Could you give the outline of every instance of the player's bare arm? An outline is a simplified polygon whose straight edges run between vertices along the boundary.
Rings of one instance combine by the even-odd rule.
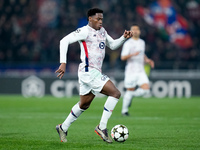
[[[145,63],[147,63],[152,67],[150,68],[154,68],[154,61],[150,59],[145,55],[144,58]]]
[[[123,61],[127,60],[133,56],[136,56],[141,52],[139,51],[125,56],[121,56],[121,60]]]
[[[58,70],[55,71],[55,73],[60,73],[56,76],[59,77],[61,79],[63,76],[65,72],[66,68],[66,63],[61,63],[58,69]]]

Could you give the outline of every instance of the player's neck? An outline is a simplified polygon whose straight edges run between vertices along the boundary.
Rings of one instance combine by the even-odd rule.
[[[92,25],[88,23],[88,26],[97,31],[97,29],[95,29]]]
[[[132,39],[137,40],[140,38],[138,37],[132,37]]]

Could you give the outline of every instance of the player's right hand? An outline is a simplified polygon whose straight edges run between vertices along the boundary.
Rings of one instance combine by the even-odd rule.
[[[60,73],[56,76],[59,77],[61,79],[63,76],[65,72],[66,68],[66,63],[61,63],[61,64],[58,69],[58,70],[55,71],[55,73]]]

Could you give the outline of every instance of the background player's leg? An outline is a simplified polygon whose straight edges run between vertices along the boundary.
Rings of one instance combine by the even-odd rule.
[[[130,107],[133,96],[132,93],[133,90],[134,92],[135,88],[128,88],[125,93],[123,98],[122,111],[122,115],[125,114],[123,115],[128,115],[128,108]]]
[[[119,91],[111,81],[109,80],[104,86],[101,92],[103,94],[107,95],[108,97],[105,103],[103,112],[99,127],[102,131],[103,130],[107,127],[108,118],[109,119],[112,114],[112,112],[114,109],[121,95],[121,93]]]
[[[63,131],[66,132],[70,126],[82,113],[83,112],[88,108],[89,108],[90,105],[95,96],[95,95],[90,92],[89,94],[84,95],[80,95],[80,101],[72,107],[72,109],[70,113],[66,119],[63,123],[61,127],[62,127]]]
[[[139,88],[135,90],[135,88],[128,88],[126,92],[125,93],[123,100],[122,109],[122,115],[124,115],[128,116],[129,114],[128,115],[128,110],[129,108],[133,97],[137,97],[145,95],[149,93],[149,84],[147,83],[143,84],[139,87]]]
[[[147,83],[143,84],[137,89],[137,90],[132,92],[132,96],[136,97],[141,96],[142,96],[149,93],[149,84]]]

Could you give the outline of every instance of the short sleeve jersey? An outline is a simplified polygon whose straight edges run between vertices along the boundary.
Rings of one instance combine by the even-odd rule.
[[[145,44],[144,40],[141,39],[135,40],[131,38],[125,42],[122,49],[121,56],[125,56],[133,53],[140,52],[137,56],[133,56],[127,60],[127,63],[125,69],[125,75],[129,75],[130,73],[130,75],[136,73],[144,72],[144,56],[145,48]]]

